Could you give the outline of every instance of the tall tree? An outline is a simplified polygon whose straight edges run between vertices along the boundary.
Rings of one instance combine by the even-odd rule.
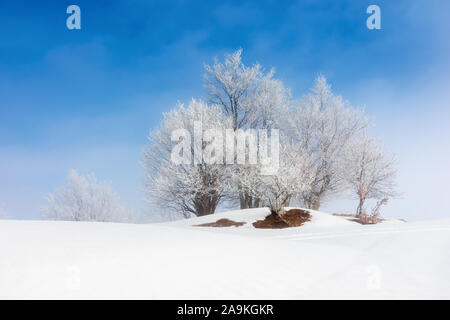
[[[265,73],[260,64],[255,64],[250,67],[245,66],[242,61],[242,49],[226,56],[223,63],[217,61],[211,66],[205,65],[205,81],[209,102],[220,107],[225,115],[231,118],[233,130],[246,129],[270,129],[277,126],[278,120],[287,109],[290,94],[281,81],[273,78],[274,70]],[[248,181],[241,182],[237,181],[236,186],[239,202],[241,208],[258,207],[261,200],[254,196],[253,188],[257,187],[257,180],[250,184],[248,179],[259,170],[255,165],[234,165],[235,177]]]
[[[228,119],[224,117],[218,107],[208,105],[200,101],[192,100],[188,107],[181,104],[176,108],[165,114],[159,128],[150,133],[149,138],[150,144],[144,151],[142,161],[146,171],[146,177],[144,190],[149,200],[164,208],[170,208],[182,212],[185,217],[196,216],[201,216],[214,213],[217,207],[225,196],[227,185],[227,168],[223,160],[223,146],[220,141],[224,131],[230,124]],[[209,144],[204,137],[209,132],[214,132],[218,134]],[[217,142],[217,147],[214,152],[208,152],[214,142]],[[212,153],[212,159],[208,160],[207,153]]]
[[[286,119],[287,129],[292,137],[297,141],[297,145],[312,161],[311,171],[313,176],[309,188],[300,195],[299,199],[307,208],[318,210],[324,199],[333,194],[341,191],[345,188],[342,172],[345,167],[346,153],[352,140],[361,133],[363,129],[367,127],[368,122],[362,110],[351,107],[341,96],[334,95],[325,77],[320,76],[315,80],[315,85],[311,92],[298,102],[295,108]]]

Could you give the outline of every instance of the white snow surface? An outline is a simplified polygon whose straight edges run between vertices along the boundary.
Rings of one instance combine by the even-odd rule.
[[[251,223],[268,215],[268,208],[224,212],[209,216],[167,223],[140,225],[136,224],[40,221],[0,221],[0,298],[5,299],[213,299],[424,299],[450,299],[450,220],[407,223],[391,219],[377,225],[361,225],[343,218],[312,210],[312,220],[300,227],[274,230],[254,229]],[[200,227],[194,225],[215,221],[222,218],[248,222],[244,226],[224,228]]]

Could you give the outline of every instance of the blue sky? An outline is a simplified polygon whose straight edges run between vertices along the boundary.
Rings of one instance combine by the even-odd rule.
[[[14,218],[40,218],[39,210],[45,203],[43,197],[63,183],[68,170],[73,167],[82,173],[95,172],[100,180],[110,181],[128,205],[151,212],[156,209],[147,207],[140,192],[143,171],[139,163],[141,149],[145,146],[147,133],[158,123],[162,113],[174,107],[177,102],[205,95],[202,81],[203,65],[236,49],[243,48],[245,63],[259,62],[267,68],[275,67],[276,74],[292,91],[293,97],[301,97],[312,85],[314,77],[321,73],[328,78],[335,92],[341,94],[353,104],[363,106],[375,123],[374,134],[384,141],[387,149],[397,155],[399,170],[399,187],[403,194],[385,209],[386,215],[415,220],[450,217],[450,200],[446,189],[449,180],[450,53],[450,3],[446,1],[318,1],[88,1],[4,1],[0,7],[0,204]],[[75,3],[81,8],[82,30],[66,29],[66,7]],[[372,3],[381,7],[381,30],[368,30],[366,9]],[[338,201],[328,205],[327,209],[337,211],[354,210],[352,202]]]

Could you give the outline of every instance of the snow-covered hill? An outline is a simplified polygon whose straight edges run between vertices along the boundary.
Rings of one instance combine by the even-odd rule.
[[[251,222],[262,218],[269,213],[267,209],[251,209],[220,213],[216,215],[168,223],[142,225],[103,223],[26,221],[0,221],[0,298],[104,298],[233,299],[250,298],[254,299],[343,298],[450,298],[450,220],[408,223],[392,220],[376,225],[364,226],[346,219],[319,212],[312,212],[312,220],[297,228],[270,230],[253,228]],[[216,221],[221,218],[247,222],[244,226],[224,228],[198,227],[193,225]]]

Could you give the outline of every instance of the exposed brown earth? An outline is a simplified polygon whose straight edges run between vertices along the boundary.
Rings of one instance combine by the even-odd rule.
[[[273,212],[264,219],[263,220],[259,220],[253,223],[254,228],[279,229],[293,227],[297,227],[302,225],[306,222],[311,220],[311,216],[307,210],[297,209],[292,209],[287,211],[283,214],[281,216],[276,214]]]
[[[230,227],[232,226],[239,227],[245,224],[245,222],[237,222],[229,219],[223,218],[224,219],[220,219],[215,222],[206,223],[198,225],[195,226],[212,227]]]

